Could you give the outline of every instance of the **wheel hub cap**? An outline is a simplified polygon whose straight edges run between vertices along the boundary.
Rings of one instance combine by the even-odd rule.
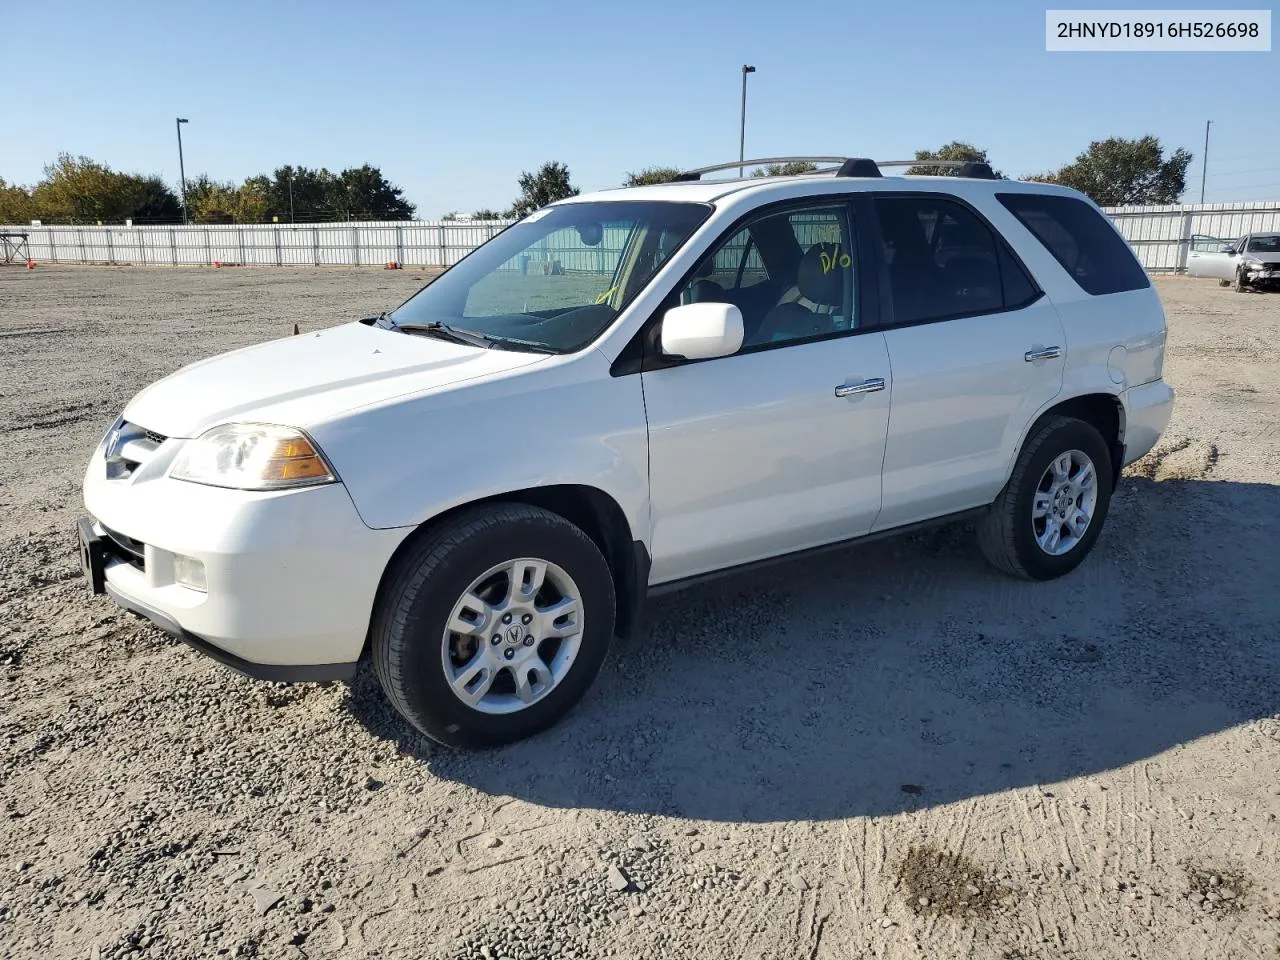
[[[1036,542],[1045,553],[1054,556],[1063,556],[1078,545],[1091,524],[1097,506],[1097,472],[1092,460],[1080,450],[1070,450],[1059,455],[1049,464],[1041,478],[1033,498],[1031,523]]]
[[[455,696],[472,709],[489,714],[509,714],[525,709],[547,696],[569,671],[580,647],[583,624],[581,593],[566,571],[552,563],[537,558],[520,558],[496,565],[477,577],[454,605],[442,638],[442,662],[445,678]]]

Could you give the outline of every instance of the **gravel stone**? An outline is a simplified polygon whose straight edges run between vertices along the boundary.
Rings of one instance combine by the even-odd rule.
[[[616,866],[609,867],[607,875],[607,881],[610,888],[616,892],[623,892],[627,890],[631,884],[631,881],[627,874],[620,868]]]
[[[875,951],[925,956],[1088,954],[1090,960],[1205,953],[1243,958],[1274,947],[1280,864],[1252,852],[1275,831],[1280,785],[1280,645],[1267,642],[1280,615],[1273,565],[1280,450],[1274,407],[1280,391],[1280,295],[1221,292],[1212,281],[1154,280],[1171,319],[1164,374],[1179,392],[1166,437],[1152,455],[1125,469],[1096,551],[1064,581],[1022,584],[988,572],[973,557],[972,532],[961,524],[726,578],[651,600],[640,636],[615,642],[593,687],[565,722],[526,742],[474,755],[435,748],[390,710],[367,669],[345,684],[263,684],[232,673],[84,588],[72,535],[86,460],[139,388],[218,351],[252,346],[304,326],[307,345],[336,324],[394,307],[430,277],[419,270],[94,268],[41,264],[33,271],[0,267],[0,879],[0,954],[19,960],[101,959],[397,956],[495,959],[872,955]],[[981,867],[981,890],[895,887],[907,848],[922,841]],[[476,419],[475,436],[537,423],[535,408],[442,413]],[[373,360],[396,363],[391,332],[367,330]],[[1244,859],[1205,863],[1203,888],[1179,867],[1214,851]],[[313,227],[300,224],[286,252],[307,258]],[[1054,658],[1064,647],[1107,654],[1086,663]],[[250,889],[285,892],[262,914]],[[796,895],[790,875],[803,873],[819,896]],[[609,868],[643,877],[615,892]],[[757,463],[729,465],[749,487]],[[994,897],[992,919],[967,914]],[[360,226],[371,240],[395,229]]]
[[[282,900],[282,895],[276,891],[263,887],[255,887],[249,891],[254,903],[256,910],[260,915],[264,915]]]

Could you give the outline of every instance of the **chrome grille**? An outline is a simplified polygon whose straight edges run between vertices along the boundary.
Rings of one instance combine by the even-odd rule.
[[[108,479],[127,479],[152,458],[155,452],[168,438],[163,435],[127,421],[121,421],[108,437],[105,453]]]

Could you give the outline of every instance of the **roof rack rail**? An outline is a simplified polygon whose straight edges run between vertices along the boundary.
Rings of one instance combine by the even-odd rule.
[[[957,169],[959,177],[991,180],[998,179],[988,163],[977,161],[943,160],[917,160],[877,161],[878,166],[885,167],[913,166]]]
[[[675,178],[675,182],[698,181],[703,174],[758,165],[762,165],[805,162],[812,163],[844,164],[847,158],[831,156],[788,156],[751,159],[723,163],[697,168],[682,172]]]
[[[838,177],[882,177],[881,167],[910,167],[914,166],[956,169],[959,177],[991,180],[998,179],[988,163],[975,161],[943,160],[909,160],[877,161],[859,157],[805,156],[753,158],[701,167],[682,172],[675,178],[675,182],[685,182],[698,181],[704,174],[758,165],[794,163],[835,164],[840,166],[814,170],[807,173],[816,174],[834,173]]]

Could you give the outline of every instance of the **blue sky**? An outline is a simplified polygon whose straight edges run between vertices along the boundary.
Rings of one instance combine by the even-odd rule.
[[[59,151],[88,155],[117,169],[179,177],[173,117],[189,117],[184,134],[187,173],[235,180],[288,163],[337,169],[366,162],[379,166],[427,216],[510,204],[519,173],[550,159],[564,160],[584,191],[619,184],[625,172],[653,164],[692,166],[737,158],[741,64],[750,62],[746,155],[848,153],[892,160],[958,138],[989,149],[994,164],[1012,176],[1045,171],[1070,160],[1094,139],[1154,133],[1169,148],[1182,145],[1195,153],[1186,200],[1198,199],[1204,122],[1213,119],[1207,201],[1280,199],[1280,53],[1047,53],[1044,49],[1044,3],[924,1],[894,6],[808,0],[804,3],[576,0],[412,3],[372,2],[61,3],[0,0],[0,53],[10,90],[0,102],[0,177],[30,185]],[[1201,9],[1249,5],[1198,3]]]

